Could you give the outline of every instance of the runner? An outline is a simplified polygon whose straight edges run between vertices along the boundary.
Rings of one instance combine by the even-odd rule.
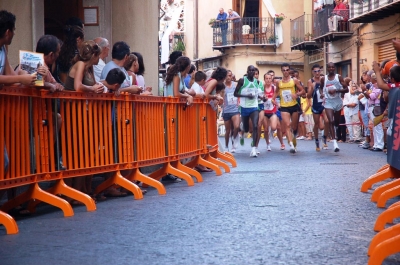
[[[341,75],[335,73],[335,64],[331,62],[327,64],[327,69],[328,75],[321,77],[320,86],[319,90],[322,95],[321,96],[325,101],[324,105],[326,114],[328,119],[328,123],[325,130],[328,130],[332,138],[334,148],[334,152],[339,152],[339,148],[337,143],[335,131],[335,126],[337,127],[340,121],[341,111],[343,104],[340,93],[347,93],[349,90]]]
[[[232,147],[231,152],[235,153],[238,146],[239,138],[238,134],[240,125],[240,115],[238,107],[238,101],[234,94],[236,87],[237,83],[232,81],[232,72],[229,70],[227,70],[227,76],[225,82],[225,91],[223,109],[223,116],[225,128],[225,144],[227,151],[229,144],[229,139],[231,136],[232,142]]]
[[[264,119],[263,123],[264,129],[264,137],[266,141],[267,147],[267,151],[271,151],[271,141],[269,132],[272,132],[279,129],[280,123],[278,116],[276,114],[277,106],[272,103],[272,99],[275,91],[275,87],[272,82],[273,79],[271,75],[267,73],[264,76],[264,94],[265,98],[264,105]],[[279,140],[281,144],[281,150],[284,150],[285,146],[280,132],[279,130],[280,137],[278,136]]]
[[[258,100],[259,88],[258,81],[254,77],[256,70],[254,66],[250,65],[247,69],[247,76],[245,76],[239,80],[233,96],[240,97],[240,111],[244,128],[244,132],[249,132],[249,119],[251,119],[253,127],[253,134],[252,132],[253,143],[256,143],[258,131]],[[250,157],[257,157],[257,151],[254,145],[250,153]]]
[[[276,83],[276,89],[272,101],[273,105],[277,105],[276,100],[277,96],[280,95],[280,110],[282,118],[283,124],[285,124],[286,132],[286,136],[289,142],[290,148],[290,153],[296,153],[296,143],[297,129],[299,118],[299,109],[300,107],[296,99],[305,92],[303,87],[297,78],[291,78],[289,74],[290,65],[286,63],[281,65],[281,69],[283,74],[283,78]]]
[[[255,68],[256,70],[254,77],[257,79],[259,87],[258,98],[258,109],[259,113],[258,122],[258,130],[256,143],[255,145],[257,154],[260,154],[260,151],[258,150],[258,146],[261,136],[261,131],[264,120],[264,105],[263,101],[264,97],[264,86],[262,82],[259,78],[259,72],[258,68]],[[264,138],[265,136],[265,132],[264,133]],[[265,126],[264,129],[265,130]]]
[[[313,78],[308,80],[308,89],[307,98],[312,100],[312,110],[314,122],[314,128],[313,128],[315,140],[316,150],[318,153],[320,150],[319,137],[319,130],[324,130],[324,111],[323,100],[320,93],[320,85],[321,75],[320,77],[321,70],[320,66],[317,64],[312,67]],[[323,149],[327,149],[326,139],[326,135],[327,131],[324,131],[324,135],[323,137],[324,141],[324,145]]]

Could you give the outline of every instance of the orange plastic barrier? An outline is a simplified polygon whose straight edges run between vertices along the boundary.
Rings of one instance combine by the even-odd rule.
[[[3,204],[0,213],[0,223],[6,227],[8,234],[18,233],[18,228],[14,220],[6,212],[25,202],[29,202],[28,209],[33,212],[38,203],[44,202],[62,209],[65,217],[74,215],[71,205],[59,195],[63,195],[86,205],[88,211],[96,211],[96,205],[91,197],[65,184],[65,179],[109,172],[109,177],[95,189],[96,194],[116,184],[132,192],[135,199],[143,199],[143,194],[135,182],[140,181],[145,186],[153,186],[161,196],[167,193],[159,179],[167,174],[172,174],[185,180],[189,186],[194,185],[193,176],[198,182],[202,182],[202,175],[192,168],[199,164],[212,168],[218,176],[222,174],[221,167],[227,172],[231,170],[222,160],[230,162],[235,168],[236,162],[231,154],[218,152],[218,139],[216,133],[216,114],[208,103],[197,98],[189,108],[180,98],[124,95],[116,97],[112,94],[102,94],[70,92],[51,93],[39,89],[20,86],[5,86],[0,92],[0,113],[4,113],[0,118],[0,190],[27,185],[28,190]],[[147,176],[140,172],[138,168],[162,164],[160,169]],[[43,181],[55,181],[54,185],[46,191],[42,190],[38,184]],[[4,175],[4,151],[5,146],[9,157],[9,167]],[[60,160],[67,169],[61,171]]]

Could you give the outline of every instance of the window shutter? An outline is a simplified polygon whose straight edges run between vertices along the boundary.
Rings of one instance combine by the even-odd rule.
[[[378,44],[378,63],[380,63],[384,60],[390,59],[388,60],[396,59],[396,52],[394,48],[393,47],[392,40],[388,40]]]

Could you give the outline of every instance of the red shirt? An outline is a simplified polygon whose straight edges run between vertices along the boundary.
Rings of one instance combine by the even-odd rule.
[[[265,96],[268,100],[265,102],[264,103],[264,112],[267,114],[271,114],[276,113],[276,105],[273,105],[271,101],[272,98],[274,94],[275,90],[275,86],[273,85],[271,85],[272,89],[268,93],[264,87],[264,92]]]

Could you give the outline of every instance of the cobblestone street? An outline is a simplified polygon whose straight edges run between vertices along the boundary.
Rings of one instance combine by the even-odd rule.
[[[5,235],[4,227],[0,228],[0,253],[2,265],[17,264],[366,264],[368,260],[366,253],[369,243],[375,234],[373,227],[376,219],[383,209],[378,209],[370,200],[371,195],[359,192],[361,183],[385,163],[386,157],[383,153],[373,152],[361,149],[354,144],[340,144],[340,153],[334,153],[332,149],[315,152],[313,141],[298,141],[298,153],[292,156],[288,150],[280,151],[277,139],[272,142],[273,151],[267,153],[264,139],[260,145],[261,154],[256,158],[249,158],[250,140],[246,139],[245,146],[241,147],[235,155],[239,166],[217,178],[214,173],[203,173],[204,181],[188,188],[185,182],[166,184],[167,196],[159,196],[155,190],[149,189],[143,200],[133,200],[132,196],[107,200],[97,204],[97,212],[86,212],[85,207],[74,207],[75,217],[64,218],[61,211],[47,206],[39,208],[36,215],[17,220],[20,232],[16,235]],[[384,264],[400,264],[400,254],[387,259]]]

